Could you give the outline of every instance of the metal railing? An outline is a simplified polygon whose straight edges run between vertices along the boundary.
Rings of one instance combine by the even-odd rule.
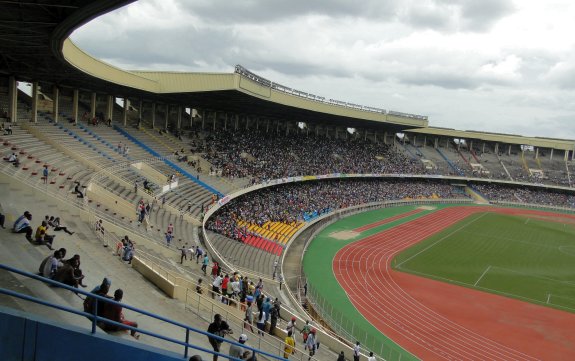
[[[89,313],[24,294],[3,288],[0,288],[0,293],[21,299],[54,309],[81,316],[87,317],[91,322],[91,334],[96,334],[99,324],[107,324],[143,334],[174,344],[182,346],[183,350],[183,358],[188,358],[190,349],[198,350],[223,357],[227,359],[238,360],[228,355],[210,350],[194,344],[190,343],[190,335],[193,334],[210,337],[226,343],[240,346],[258,355],[275,360],[285,360],[284,358],[268,352],[232,341],[189,326],[177,321],[172,320],[123,303],[117,302],[106,297],[101,296],[75,288],[53,280],[16,269],[6,265],[0,264],[0,269],[13,273],[73,292],[102,302],[106,304],[116,305],[173,326],[175,326],[181,330],[182,334],[181,340],[170,337],[142,328],[138,328],[119,323],[103,317],[98,316],[98,302],[94,302],[93,312]]]

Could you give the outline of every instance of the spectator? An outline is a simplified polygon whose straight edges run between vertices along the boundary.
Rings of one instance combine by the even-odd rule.
[[[32,236],[32,232],[33,232],[31,225],[30,227],[30,222],[32,219],[32,215],[29,211],[25,211],[23,215],[18,218],[15,222],[13,226],[13,231],[16,233],[25,233],[26,235],[26,239],[31,242],[33,242]]]
[[[240,346],[235,344],[230,344],[229,351],[229,356],[238,359],[242,359],[240,360],[246,359],[245,355],[243,354],[246,352],[243,347]],[[243,346],[248,339],[247,335],[242,333],[238,339],[238,343],[242,344]],[[249,354],[249,351],[246,353]]]
[[[226,321],[223,321],[220,314],[214,314],[214,321],[208,326],[207,332],[213,335],[223,338],[227,335],[233,333]],[[221,345],[223,341],[214,337],[208,336],[208,339],[213,348],[214,351],[219,353]],[[218,361],[218,355],[214,353],[213,357],[213,361]]]
[[[68,228],[62,225],[60,219],[60,217],[55,217],[51,216],[48,222],[48,225],[54,228],[54,231],[63,231],[70,235],[72,235],[75,233],[73,232],[68,230]]]
[[[295,354],[295,341],[293,337],[291,336],[293,335],[292,331],[289,331],[284,341],[284,353],[283,358],[288,359],[290,355]]]
[[[121,305],[106,303],[102,316],[108,319],[134,328],[138,327],[137,323],[132,321],[126,320],[123,313],[123,309]],[[116,325],[105,323],[104,326],[104,330],[109,331],[116,331],[125,330],[126,328]],[[123,298],[123,289],[118,289],[114,292],[114,296],[113,300],[117,302],[121,302]],[[135,329],[130,329],[130,335],[136,339],[139,339],[140,336]]]
[[[51,250],[53,250],[52,245],[55,237],[56,236],[47,234],[47,232],[48,226],[46,221],[42,221],[41,225],[37,227],[37,229],[35,235],[35,239],[38,244],[44,244]]]

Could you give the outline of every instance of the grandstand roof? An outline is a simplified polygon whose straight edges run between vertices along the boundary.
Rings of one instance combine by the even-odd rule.
[[[529,145],[540,148],[546,148],[564,150],[575,150],[575,141],[570,140],[535,137],[528,137],[517,135],[482,132],[469,130],[465,131],[438,127],[427,127],[425,128],[411,129],[404,131],[410,133],[441,136],[462,139],[477,140],[507,144]]]
[[[32,81],[76,88],[163,103],[180,104],[191,107],[243,114],[257,114],[262,117],[314,122],[335,125],[365,127],[385,127],[392,132],[407,128],[427,126],[427,119],[364,110],[336,104],[328,104],[273,89],[235,73],[224,74],[126,71],[107,64],[87,54],[73,44],[68,38],[72,31],[94,18],[130,3],[135,0],[44,0],[32,1],[20,0],[0,3],[0,28],[2,32],[0,44],[0,74],[13,75],[19,80]]]

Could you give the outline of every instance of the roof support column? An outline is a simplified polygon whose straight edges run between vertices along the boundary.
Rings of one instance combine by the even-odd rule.
[[[425,150],[426,146],[426,135],[424,135],[423,147]]]
[[[367,141],[368,132],[366,128],[364,131],[364,141]]]
[[[268,117],[267,122],[266,129],[266,133],[270,132],[269,131],[270,124],[270,120]]]
[[[473,141],[471,140],[469,145],[468,146],[468,151],[470,151],[470,153],[473,149]]]
[[[74,89],[73,93],[72,110],[72,115],[74,123],[75,124],[77,124],[78,114],[78,109],[79,95],[79,91],[78,89]]]
[[[14,123],[17,123],[17,96],[18,92],[16,79],[12,76],[9,77],[8,92],[9,101],[8,108],[8,112],[9,120]]]
[[[97,96],[96,92],[92,92],[91,95],[91,119],[95,118],[96,114],[96,108]]]
[[[566,163],[569,159],[569,150],[565,150],[564,155],[564,160]]]
[[[205,125],[206,111],[204,110],[202,110],[202,115],[201,130],[204,130]],[[237,128],[237,122],[236,124],[236,130]]]
[[[553,158],[553,153],[554,149],[552,148],[551,147],[550,156],[550,160],[554,159]]]
[[[170,106],[167,102],[166,104],[165,111],[165,125],[164,130],[167,130],[168,128],[169,116]]]
[[[227,131],[227,124],[228,118],[228,114],[226,111],[224,121],[224,131]]]
[[[482,153],[485,153],[485,142],[483,142],[482,147]]]
[[[539,148],[536,148],[535,151],[535,159],[538,159],[539,157]]]
[[[138,116],[139,116],[138,121],[138,129],[140,129],[141,123],[142,125],[143,111],[143,102],[144,102],[142,98],[139,99],[139,103]]]
[[[511,154],[511,144],[509,144],[508,149],[508,156],[512,155]]]
[[[33,82],[32,85],[32,96],[31,113],[31,117],[30,121],[36,123],[37,123],[37,119],[38,99],[38,91],[39,85],[38,87],[38,82]]]
[[[249,116],[246,116],[246,128],[244,129],[249,130],[249,126],[250,120]]]
[[[498,143],[495,143],[495,147],[494,150],[497,155],[499,155],[499,147]]]
[[[449,149],[449,137],[446,137],[446,149]]]
[[[179,130],[180,132],[181,128],[182,112],[182,108],[180,104],[178,107],[177,125],[178,132]]]
[[[378,141],[377,136],[377,131],[374,131],[374,141],[377,145]],[[384,132],[384,143],[385,145],[386,132]]]
[[[217,111],[214,111],[213,116],[213,125],[212,127],[214,132],[216,130],[217,118]]]
[[[152,129],[155,129],[156,111],[156,104],[154,101],[152,104]]]
[[[128,99],[129,98],[125,97],[123,99],[123,104],[122,121],[125,128],[127,124],[127,115],[128,103]]]
[[[260,121],[259,123],[259,117],[257,117],[256,120],[256,130],[259,130],[259,125]]]
[[[58,119],[59,107],[58,109],[59,103],[59,88],[55,85],[53,86],[53,90],[52,99],[53,97],[52,111],[53,119],[56,125],[58,123]]]
[[[435,137],[434,142],[434,149],[437,149],[439,146],[439,138],[437,137]]]
[[[285,135],[288,136],[289,134],[289,123],[286,123],[286,131]]]
[[[106,116],[108,120],[113,120],[113,111],[114,97],[111,95],[107,95],[106,100]]]

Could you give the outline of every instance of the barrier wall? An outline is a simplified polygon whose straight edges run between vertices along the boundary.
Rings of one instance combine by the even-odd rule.
[[[51,361],[56,359],[60,361],[99,361],[103,360],[110,361],[142,360],[171,361],[182,360],[182,356],[174,353],[104,334],[90,334],[90,330],[68,325],[61,325],[53,321],[8,308],[0,307],[0,360],[21,361]]]

